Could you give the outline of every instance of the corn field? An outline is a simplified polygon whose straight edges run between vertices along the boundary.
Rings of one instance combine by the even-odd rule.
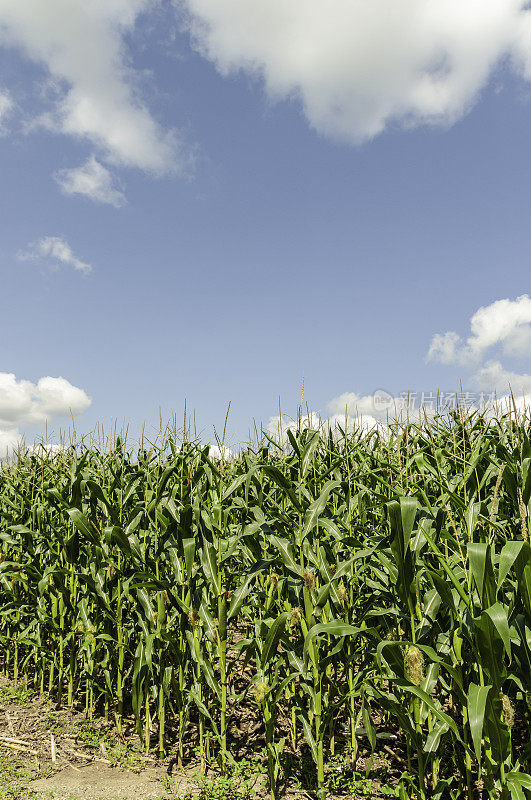
[[[208,459],[209,447],[168,436],[157,446],[128,449],[118,436],[109,447],[79,444],[54,455],[32,451],[0,469],[0,609],[1,667],[6,675],[67,706],[83,704],[88,718],[101,715],[120,726],[132,715],[146,749],[166,754],[169,725],[175,733],[172,744],[182,764],[192,744],[204,769],[215,761],[222,770],[230,769],[240,716],[246,708],[261,720],[272,798],[280,796],[286,754],[306,749],[314,763],[317,797],[325,797],[328,762],[340,752],[356,763],[361,747],[376,753],[392,732],[404,757],[403,798],[531,798],[531,550],[527,536],[531,506],[531,450],[529,422],[509,414],[494,421],[457,411],[425,424],[397,426],[391,435],[353,433],[334,436],[301,429],[289,431],[287,447],[266,437],[230,461]]]

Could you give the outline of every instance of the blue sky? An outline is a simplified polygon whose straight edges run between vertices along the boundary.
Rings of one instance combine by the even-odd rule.
[[[276,33],[283,6],[256,0],[258,30],[242,1],[195,0],[185,3],[113,0],[96,4],[91,20],[78,0],[52,0],[43,7],[34,0],[0,0],[0,265],[2,270],[0,396],[0,445],[39,434],[46,420],[51,431],[67,425],[70,408],[79,431],[113,419],[130,421],[133,432],[175,411],[180,419],[186,399],[206,440],[222,428],[227,403],[232,402],[229,429],[233,443],[245,439],[253,420],[266,423],[279,409],[294,414],[304,373],[306,402],[325,416],[345,410],[372,417],[371,396],[379,388],[393,394],[460,389],[504,393],[509,380],[519,396],[531,390],[530,214],[531,40],[525,2],[487,2],[492,23],[481,48],[468,29],[475,2],[453,3],[454,19],[423,19],[426,31],[414,64],[397,36],[367,27],[375,47],[352,65],[343,30],[359,21],[337,0],[335,24],[323,4],[309,3],[322,27],[311,28],[300,0],[283,0],[293,13],[285,38]],[[447,63],[431,96],[425,93],[425,75],[434,80],[430,58],[443,52]],[[308,51],[295,71],[291,52],[307,37]],[[338,72],[333,56],[335,34],[346,61]],[[423,13],[424,0],[407,0],[412,15]]]

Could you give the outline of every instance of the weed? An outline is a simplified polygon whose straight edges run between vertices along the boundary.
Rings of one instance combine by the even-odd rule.
[[[0,682],[0,702],[8,704],[17,704],[26,705],[31,701],[33,694],[32,692],[21,684],[16,684],[5,681]]]
[[[0,800],[21,800],[28,796],[24,791],[24,786],[27,782],[32,780],[37,776],[38,772],[36,768],[32,768],[11,757],[0,754]]]

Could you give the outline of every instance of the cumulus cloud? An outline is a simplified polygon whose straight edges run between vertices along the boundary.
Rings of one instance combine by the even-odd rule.
[[[77,194],[87,196],[93,201],[110,204],[116,207],[121,206],[125,200],[123,193],[115,186],[114,179],[110,171],[92,155],[87,161],[77,168],[66,169],[58,171],[55,175],[55,179],[65,194]]]
[[[333,415],[339,418],[347,416],[362,414],[365,415],[372,415],[375,411],[375,403],[373,395],[364,396],[351,392],[346,392],[328,402],[327,409]]]
[[[453,364],[463,367],[470,373],[473,384],[483,392],[495,392],[501,400],[510,393],[517,401],[517,405],[526,405],[526,398],[531,398],[531,375],[508,369],[500,359],[500,355],[514,359],[529,359],[531,355],[531,298],[526,293],[513,300],[508,298],[498,300],[489,305],[479,308],[470,318],[470,335],[465,339],[454,331],[433,335],[427,355],[427,361],[437,361],[444,364]]]
[[[26,380],[18,380],[13,373],[0,373],[0,427],[17,427],[21,425],[31,425],[43,423],[56,416],[62,416],[71,414],[76,415],[83,413],[90,405],[91,401],[84,390],[74,386],[67,380],[61,377],[43,377],[36,383]]]
[[[488,349],[497,344],[501,343],[506,354],[516,355],[525,357],[531,355],[531,298],[525,293],[515,300],[502,299],[479,309],[471,319],[471,329],[472,335],[467,342],[467,346],[473,354],[481,355]]]
[[[449,331],[443,334],[435,334],[429,347],[427,359],[447,364],[459,364],[474,367],[479,365],[487,352],[496,346],[500,346],[505,355],[523,358],[531,356],[531,298],[525,294],[513,300],[507,298],[499,300],[478,309],[471,318],[470,323],[471,334],[465,341],[456,331]]]
[[[286,415],[278,415],[270,417],[267,428],[267,432],[272,436],[283,442],[287,441],[287,435],[288,431],[295,431],[301,429],[319,430],[322,426],[322,421],[320,416],[314,412],[310,412],[299,419],[295,420]]]
[[[329,415],[322,415],[315,412],[309,412],[296,420],[284,415],[278,415],[270,417],[267,429],[268,435],[284,446],[289,443],[288,431],[306,430],[305,429],[318,431],[323,435],[327,435],[330,430],[334,436],[342,432],[351,433],[356,432],[365,435],[376,429],[383,430],[385,420],[368,413],[363,413],[357,406],[351,405],[347,408],[343,407],[342,413],[334,413],[334,408],[339,407],[342,396],[334,399],[328,405]],[[375,406],[371,398],[360,398],[362,408],[367,409],[370,401],[371,407],[374,411]],[[346,393],[353,397],[358,397],[357,395]]]
[[[488,391],[494,391],[500,393],[500,395],[507,393],[509,386],[515,396],[531,398],[531,375],[508,370],[497,360],[489,360],[478,369],[474,375],[474,379],[479,388]]]
[[[472,107],[494,71],[503,61],[525,80],[531,80],[531,11],[527,0],[328,0],[172,0],[178,17],[189,28],[194,46],[225,75],[241,70],[260,77],[271,99],[296,99],[311,125],[322,134],[351,143],[360,143],[382,132],[388,125],[452,124]],[[86,141],[96,148],[99,161],[161,174],[181,170],[186,159],[175,132],[166,130],[153,116],[141,94],[139,74],[132,65],[126,45],[138,22],[161,7],[160,0],[23,0],[0,0],[0,43],[17,47],[47,70],[55,95],[40,121],[50,129]],[[100,191],[114,203],[119,201],[111,182]],[[64,176],[66,186],[80,186],[80,175]]]
[[[462,339],[455,331],[449,331],[443,334],[434,334],[428,351],[427,358],[428,361],[437,361],[444,364],[461,363],[468,360],[468,356],[463,352],[462,343]]]
[[[175,0],[179,8],[187,8],[189,25],[196,48],[214,63],[222,74],[243,70],[260,77],[272,99],[297,98],[312,126],[324,135],[356,144],[379,134],[392,122],[407,126],[430,123],[449,124],[466,114],[498,64],[504,60],[527,79],[531,81],[531,17],[526,0],[343,0],[247,0]]]
[[[14,103],[10,93],[6,90],[0,90],[0,136],[5,130],[5,123],[6,119],[10,116],[14,107]]]
[[[363,395],[353,392],[346,392],[331,399],[326,405],[326,413],[307,412],[298,419],[293,419],[285,415],[271,416],[266,430],[269,435],[284,446],[288,444],[288,431],[309,429],[319,431],[323,436],[331,432],[334,437],[355,433],[362,436],[366,436],[376,432],[385,437],[389,436],[391,425],[408,421],[417,422],[435,416],[436,412],[445,410],[444,402],[429,408],[415,405],[414,400],[406,393],[396,396],[379,388],[373,394]]]
[[[299,420],[276,416],[270,418],[267,432],[286,445],[288,431],[302,427],[321,431],[369,433],[377,429],[384,436],[389,435],[389,424],[425,421],[456,407],[482,410],[492,419],[515,409],[528,414],[531,408],[531,374],[508,369],[499,358],[489,357],[497,347],[504,356],[529,359],[531,355],[531,299],[527,294],[513,299],[502,299],[477,310],[470,319],[470,336],[465,339],[454,331],[433,335],[428,352],[428,360],[461,366],[466,370],[476,391],[450,392],[439,392],[437,386],[428,392],[407,392],[407,387],[397,396],[379,388],[368,396],[346,391],[327,402],[325,414],[308,413]]]
[[[61,237],[46,236],[28,246],[28,250],[19,252],[18,255],[19,260],[26,261],[36,261],[47,264],[52,269],[57,269],[61,266],[71,267],[75,270],[86,274],[92,271],[92,266],[76,257],[67,241]]]
[[[230,447],[226,446],[220,446],[217,444],[209,444],[209,452],[208,454],[210,459],[218,461],[230,461],[236,458],[236,454]]]
[[[470,335],[465,339],[454,331],[433,335],[426,359],[448,365],[453,364],[461,367],[469,374],[471,383],[475,390],[451,393],[440,392],[436,386],[429,392],[407,392],[407,386],[398,397],[381,389],[365,396],[350,392],[343,393],[328,403],[329,418],[344,426],[359,424],[365,428],[384,426],[387,422],[426,419],[457,405],[480,408],[493,415],[513,408],[514,404],[520,409],[528,408],[531,395],[531,375],[508,369],[499,358],[492,358],[492,351],[498,349],[505,356],[530,358],[531,354],[531,300],[527,294],[513,299],[501,299],[477,310],[470,319]]]
[[[17,429],[8,429],[6,430],[0,429],[0,459],[4,458],[11,453],[16,452],[22,443],[22,437]]]
[[[57,417],[82,414],[92,403],[85,391],[73,385],[67,380],[61,377],[43,377],[35,383],[27,380],[18,380],[14,374],[0,372],[0,458],[4,458],[9,452],[17,448],[22,442],[19,426],[43,424]]]
[[[157,0],[63,0],[0,0],[0,43],[20,47],[28,57],[46,68],[55,86],[57,97],[53,106],[40,120],[52,130],[84,140],[98,147],[105,159],[120,166],[135,167],[159,174],[179,168],[179,148],[174,134],[163,129],[150,113],[137,88],[138,79],[127,57],[125,39],[131,34],[140,15],[158,6]]]

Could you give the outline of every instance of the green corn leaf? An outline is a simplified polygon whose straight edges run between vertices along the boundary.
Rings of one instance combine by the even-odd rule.
[[[468,545],[468,555],[471,571],[478,591],[480,602],[484,607],[488,607],[495,599],[495,593],[494,578],[490,553],[490,546],[485,543],[479,543],[473,542]]]
[[[507,610],[499,601],[482,613],[488,616],[491,620],[504,645],[505,651],[509,659],[511,658],[511,643],[508,619],[507,614]]]
[[[262,670],[276,655],[277,647],[285,627],[289,615],[288,612],[284,612],[274,619],[269,629],[263,645],[260,661],[261,662]]]
[[[531,497],[531,458],[523,458],[522,465],[522,474],[523,480],[522,497],[524,506],[528,507]]]
[[[277,548],[278,551],[283,564],[288,569],[290,573],[298,578],[301,578],[300,570],[300,566],[296,563],[292,547],[288,540],[274,535],[269,536],[272,545]]]
[[[318,757],[317,746],[315,738],[310,724],[306,714],[302,713],[297,716],[301,722],[303,726],[304,736],[306,741],[309,746],[314,762],[317,763]]]
[[[219,580],[218,573],[217,554],[214,546],[205,540],[204,539],[201,551],[201,564],[205,575],[211,586],[216,597],[219,591]]]
[[[302,511],[302,507],[298,499],[291,483],[286,477],[278,468],[271,465],[264,465],[261,470],[280,487],[291,501],[297,510]]]
[[[522,570],[519,580],[519,587],[527,613],[531,618],[531,563],[527,563]]]
[[[479,652],[481,665],[489,680],[494,686],[498,690],[505,676],[506,672],[504,664],[504,653],[505,647],[503,639],[499,633],[490,615],[483,611],[480,617],[475,619],[474,623],[477,645]]]
[[[466,606],[470,606],[470,599],[465,590],[454,573],[444,556],[440,551],[432,538],[425,532],[425,535],[434,553],[438,556],[439,564],[442,569],[446,574]]]
[[[261,561],[252,568],[245,577],[243,581],[237,589],[233,593],[227,616],[227,619],[230,620],[238,614],[245,599],[251,591],[257,575],[258,574],[271,566],[271,561]]]
[[[149,620],[149,625],[153,624],[155,612],[148,592],[146,588],[138,588],[137,593],[138,599],[144,611],[146,619]]]
[[[356,638],[362,629],[352,625],[333,620],[329,622],[316,624],[309,630],[304,642],[303,656],[305,663],[307,660],[309,647],[314,639],[321,635],[339,636],[340,637],[351,636]]]
[[[485,721],[487,735],[493,758],[499,764],[506,761],[510,754],[511,748],[511,739],[509,731],[507,727],[502,721],[502,702],[500,697],[495,695],[493,691],[488,694],[487,699]]]
[[[501,551],[499,559],[497,585],[497,591],[498,593],[508,574],[527,544],[523,541],[510,541],[505,543]]]
[[[309,430],[308,432],[307,439],[302,449],[301,460],[301,477],[304,478],[308,472],[310,466],[313,460],[320,441],[320,433],[316,430]]]
[[[132,554],[131,546],[129,540],[120,526],[113,526],[111,527],[106,527],[103,532],[107,542],[110,546],[117,545],[124,554],[126,556],[131,556]]]
[[[69,508],[67,512],[71,520],[80,533],[81,533],[90,541],[99,545],[99,538],[97,534],[94,530],[86,516],[77,508]]]
[[[474,531],[476,527],[480,513],[481,507],[481,503],[471,502],[467,510],[467,532],[468,540],[472,543]]]
[[[442,723],[447,725],[454,735],[458,742],[462,742],[458,727],[452,718],[438,708],[432,698],[428,695],[419,687],[411,684],[399,678],[388,678],[391,683],[398,686],[404,691],[414,695],[424,702],[438,720]]]
[[[362,704],[362,716],[364,728],[371,747],[371,752],[373,752],[375,748],[376,744],[376,730],[370,713],[370,709],[365,699]]]
[[[311,503],[305,514],[301,534],[300,546],[317,524],[319,517],[323,512],[328,502],[329,496],[332,491],[340,486],[339,482],[335,480],[330,480],[325,485],[318,498]]]
[[[425,753],[429,754],[437,752],[442,737],[447,733],[449,729],[447,724],[439,721],[431,730],[428,735],[423,749]]]
[[[195,558],[195,552],[196,544],[194,538],[187,538],[182,540],[183,552],[184,552],[186,573],[188,580],[191,579],[194,560]]]
[[[526,800],[526,796],[521,784],[518,782],[507,777],[506,783],[509,788],[511,800]]]
[[[401,541],[402,549],[402,553],[405,553],[409,545],[418,508],[418,503],[416,499],[412,497],[401,497],[398,503],[394,501],[388,504],[392,528]]]
[[[481,764],[481,744],[483,737],[484,719],[487,699],[488,695],[492,688],[492,685],[481,686],[471,683],[468,690],[467,707],[468,719],[475,753],[478,764]]]
[[[531,790],[531,775],[521,772],[511,771],[506,777],[507,782],[514,783],[527,790]]]
[[[206,628],[209,639],[214,640],[217,632],[217,627],[208,607],[208,603],[205,597],[203,595],[198,611],[198,613]]]
[[[336,521],[329,519],[325,517],[321,516],[319,519],[319,526],[327,532],[331,536],[339,542],[341,542],[344,538],[344,533],[340,529]]]
[[[243,474],[238,476],[231,482],[231,483],[223,493],[222,498],[223,503],[231,497],[241,485],[245,483],[248,478],[247,472]]]
[[[299,445],[295,436],[292,430],[289,427],[286,432],[289,442],[297,456],[300,460],[300,450]]]
[[[142,519],[144,515],[144,510],[139,511],[127,525],[125,528],[124,532],[127,538],[130,539],[131,535],[137,530],[141,523]]]

